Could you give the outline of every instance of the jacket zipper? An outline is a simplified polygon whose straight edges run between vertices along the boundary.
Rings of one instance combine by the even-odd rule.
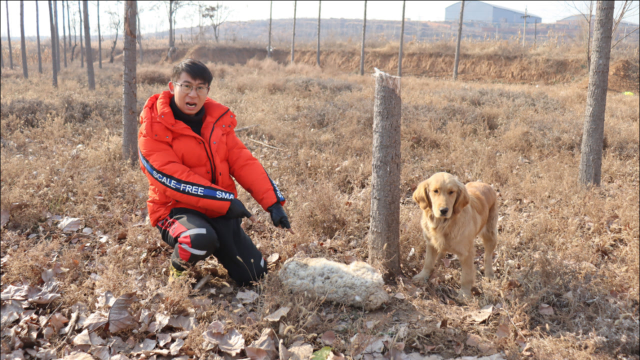
[[[229,108],[213,123],[209,138],[210,146],[210,150],[211,148],[212,149],[211,143],[212,139],[212,135],[214,131],[215,127],[215,126],[220,119],[229,112]],[[212,172],[212,183],[216,184],[215,183],[215,174],[214,169],[212,163],[212,158],[209,158],[211,168]],[[211,155],[213,158],[213,151],[211,150]],[[205,145],[205,149],[206,151],[206,147]],[[208,153],[207,156],[209,157]]]

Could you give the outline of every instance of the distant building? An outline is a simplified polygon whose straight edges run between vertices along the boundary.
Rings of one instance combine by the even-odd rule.
[[[464,22],[473,21],[492,23],[517,23],[519,24],[524,22],[523,15],[524,17],[524,12],[517,11],[494,5],[480,1],[466,1],[464,9],[463,20]],[[445,8],[445,21],[458,21],[459,18],[461,2],[457,2]],[[528,13],[527,23],[540,23],[542,18]]]

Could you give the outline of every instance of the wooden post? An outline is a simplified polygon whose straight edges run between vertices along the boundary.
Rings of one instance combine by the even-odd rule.
[[[123,105],[122,109],[123,121],[123,158],[131,164],[135,164],[137,157],[137,101],[136,78],[136,41],[137,1],[128,0],[125,2],[124,43],[124,61],[123,84]]]
[[[605,115],[611,47],[614,3],[607,1],[598,1],[596,13],[596,20],[594,32],[592,61],[589,74],[589,81],[582,141],[581,148],[581,159],[579,169],[579,184],[600,186],[603,147]]]
[[[398,76],[402,76],[402,70],[403,40],[404,31],[405,15],[405,9],[406,1],[403,1],[402,19],[401,32],[401,36],[399,50],[398,74]]]
[[[369,235],[369,260],[370,264],[381,269],[386,280],[401,274],[399,256],[399,242],[401,151],[401,89],[400,77],[392,76],[376,69],[376,81],[374,105],[373,139],[372,181],[370,226]]]
[[[295,35],[296,19],[296,15],[297,1],[294,1],[294,7],[293,26],[292,36],[291,51],[291,64],[295,63],[294,62],[294,58],[295,40]]]
[[[463,17],[465,1],[462,1],[461,4],[460,14],[459,19],[459,23],[456,49],[454,62],[453,79],[454,81],[457,80],[460,48],[462,30],[463,22]]]
[[[364,75],[364,67],[365,47],[366,23],[367,1],[365,1],[364,4],[364,12],[362,36],[361,54],[360,65],[360,76]]]
[[[525,8],[525,15],[520,17],[524,19],[523,34],[523,41],[522,45],[524,48],[526,41],[526,30],[527,18],[532,17],[529,15],[527,15],[527,8]]]

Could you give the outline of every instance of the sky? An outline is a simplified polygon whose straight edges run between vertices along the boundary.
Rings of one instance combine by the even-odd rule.
[[[518,11],[528,10],[530,14],[542,17],[542,23],[554,23],[558,20],[576,13],[565,1],[485,1],[493,4]],[[229,21],[265,20],[269,18],[270,1],[233,1],[220,3],[228,7],[230,11]],[[406,1],[405,18],[421,21],[443,21],[446,7],[457,1]],[[143,33],[168,30],[165,2],[138,1]],[[363,19],[364,1],[323,1],[321,18],[340,18]],[[367,7],[367,18],[378,20],[399,20],[402,16],[402,1],[369,1]],[[113,33],[109,26],[109,15],[105,12],[118,10],[121,15],[124,7],[123,2],[109,1],[100,1],[101,18],[101,33],[105,36]],[[11,38],[20,38],[20,1],[8,1]],[[36,36],[35,1],[25,1],[25,36]],[[293,18],[294,1],[273,1],[273,19]],[[298,1],[297,6],[297,18],[318,18],[318,1]],[[198,26],[197,7],[189,9],[180,9],[177,15],[178,27]],[[40,24],[40,36],[44,38],[50,37],[48,1],[38,1]],[[0,32],[5,40],[7,31],[6,20],[6,1],[0,1],[1,24]],[[90,24],[94,33],[97,20],[96,1],[89,1]],[[74,10],[78,11],[78,1],[71,1],[71,18],[75,18]],[[625,20],[638,24],[638,15]],[[58,13],[59,21],[62,22],[61,4],[58,0],[59,8]],[[215,2],[205,2],[210,5]]]

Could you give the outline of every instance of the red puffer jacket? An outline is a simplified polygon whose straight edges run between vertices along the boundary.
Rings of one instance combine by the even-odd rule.
[[[168,90],[160,94],[153,95],[146,103],[140,117],[141,125],[138,136],[140,167],[149,180],[149,198],[147,202],[150,221],[153,226],[170,214],[170,210],[176,207],[190,208],[201,212],[210,217],[224,216],[230,205],[230,201],[238,195],[233,177],[265,210],[277,201],[284,205],[285,200],[275,183],[270,178],[259,162],[236,136],[234,129],[237,124],[234,114],[226,107],[207,97],[204,105],[205,113],[200,137],[194,133],[188,125],[174,118],[170,105],[173,96]]]

